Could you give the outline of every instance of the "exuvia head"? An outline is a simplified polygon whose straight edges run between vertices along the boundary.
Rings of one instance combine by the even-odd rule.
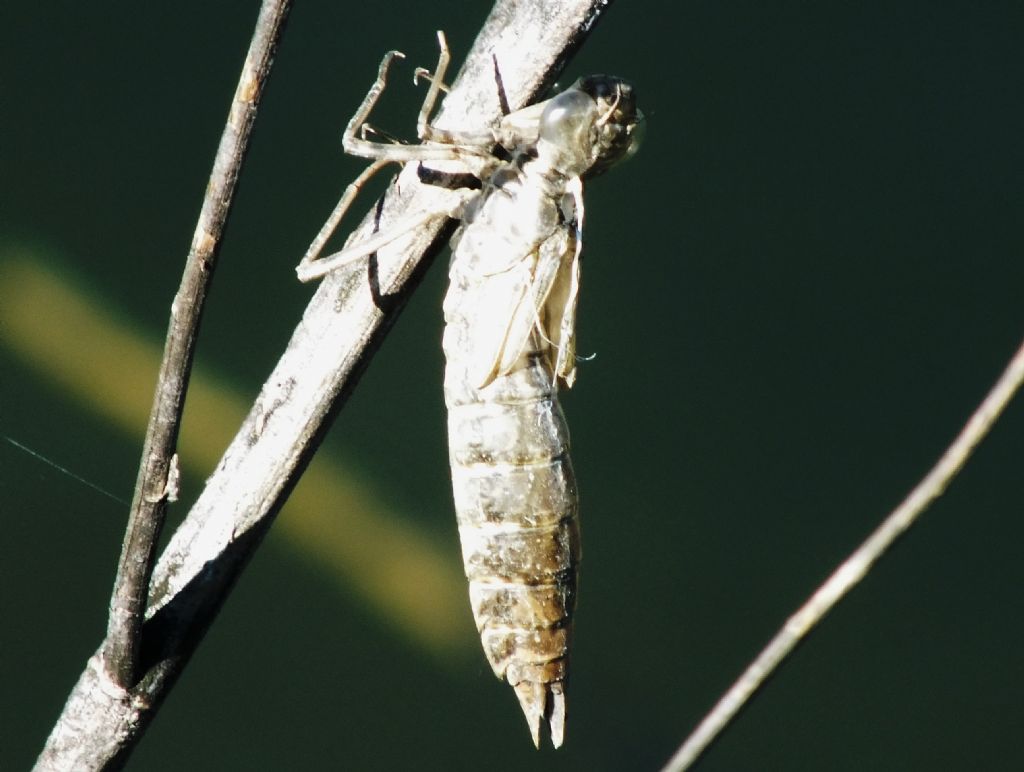
[[[539,138],[558,150],[560,168],[569,175],[596,176],[616,164],[631,157],[638,149],[642,132],[643,114],[637,109],[634,90],[631,84],[617,77],[602,75],[591,75],[578,80],[573,85],[550,100],[541,117]]]

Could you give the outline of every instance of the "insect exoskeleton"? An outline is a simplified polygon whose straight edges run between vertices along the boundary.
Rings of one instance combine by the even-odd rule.
[[[348,191],[298,267],[300,278],[311,279],[371,253],[391,237],[383,232],[323,259],[317,256],[364,179],[387,162],[443,161],[474,174],[480,183],[452,195],[450,206],[402,221],[402,233],[439,217],[458,217],[463,221],[452,242],[449,288],[444,301],[445,394],[454,500],[473,613],[486,656],[496,675],[512,684],[538,747],[541,725],[547,724],[555,748],[563,743],[566,706],[565,692],[580,553],[577,488],[569,453],[569,434],[557,396],[559,385],[571,386],[576,376],[575,321],[579,287],[583,216],[582,180],[597,176],[637,151],[642,121],[630,83],[604,74],[585,77],[550,99],[505,115],[496,127],[438,130],[428,122],[444,78],[449,52],[440,32],[441,54],[417,124],[421,145],[399,145],[367,141],[363,127],[383,88],[394,51],[383,58],[377,80],[345,131],[345,150],[377,160]]]

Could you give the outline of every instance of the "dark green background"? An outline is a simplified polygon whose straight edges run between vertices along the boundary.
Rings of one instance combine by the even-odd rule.
[[[649,119],[647,143],[635,161],[589,186],[580,350],[598,352],[566,399],[583,499],[585,556],[566,747],[534,752],[515,702],[477,653],[441,666],[269,537],[132,760],[132,769],[656,769],[785,618],[929,468],[1004,366],[1024,331],[1022,54],[1024,15],[1020,3],[621,2],[606,14],[562,81],[597,70],[632,78]],[[46,251],[152,337],[160,337],[258,3],[93,4],[7,3],[0,19],[0,239]],[[1024,767],[1021,592],[1024,408],[1015,404],[947,495],[802,647],[701,763],[701,770],[1018,769]],[[253,395],[290,334],[312,289],[295,283],[292,268],[359,162],[342,157],[339,136],[385,49],[401,48],[415,64],[433,65],[435,29],[446,29],[457,59],[468,49],[489,5],[395,0],[384,3],[298,2],[266,94],[200,342],[199,358]],[[100,639],[124,518],[123,509],[3,443],[0,447],[0,769],[23,769],[33,760],[81,667]],[[447,476],[439,344],[444,271],[436,265],[335,425],[326,445],[365,469],[410,518],[435,530],[458,561]],[[102,424],[0,351],[0,430],[128,497],[141,441]],[[410,130],[421,93],[402,86],[380,125]]]

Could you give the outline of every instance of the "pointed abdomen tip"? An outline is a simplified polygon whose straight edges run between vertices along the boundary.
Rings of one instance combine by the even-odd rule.
[[[539,749],[540,743],[540,730],[542,723],[547,722],[553,747],[558,748],[563,744],[564,738],[565,710],[565,696],[562,682],[556,682],[548,684],[524,681],[513,686],[529,726],[534,745]]]

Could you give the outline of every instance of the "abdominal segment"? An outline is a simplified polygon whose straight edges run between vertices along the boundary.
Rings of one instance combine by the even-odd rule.
[[[468,385],[457,355],[450,356],[446,376],[446,394],[453,489],[465,570],[469,581],[472,608],[485,653],[496,675],[514,686],[537,742],[540,722],[549,722],[554,745],[561,744],[571,620],[574,611],[579,557],[578,500],[570,458],[567,426],[556,396],[547,359],[532,351],[522,355],[510,372],[496,376],[487,386],[478,389]]]

